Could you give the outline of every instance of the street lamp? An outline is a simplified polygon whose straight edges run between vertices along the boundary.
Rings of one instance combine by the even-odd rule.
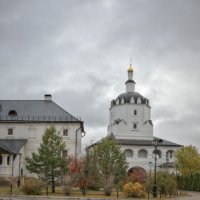
[[[22,153],[20,153],[18,154],[19,158],[19,168],[18,180],[18,184],[17,184],[19,188],[20,184],[20,180],[21,176],[20,178],[21,174],[21,169],[20,168],[21,168],[20,164],[21,166],[21,161]]]
[[[154,178],[153,193],[153,197],[156,198],[157,198],[157,181],[156,172],[157,158],[158,151],[157,148],[158,144],[162,142],[162,139],[155,138],[153,141],[153,144],[155,148],[154,152],[155,156],[155,160],[154,171]]]

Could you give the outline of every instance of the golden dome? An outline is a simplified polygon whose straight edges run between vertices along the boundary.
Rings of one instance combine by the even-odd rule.
[[[131,64],[130,65],[128,69],[128,72],[133,72],[134,71]]]

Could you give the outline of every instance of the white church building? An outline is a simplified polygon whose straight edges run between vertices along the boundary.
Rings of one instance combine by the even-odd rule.
[[[31,156],[32,152],[36,152],[42,140],[42,136],[47,128],[51,125],[54,125],[57,131],[61,133],[66,146],[65,150],[63,152],[64,157],[70,156],[79,157],[81,153],[81,138],[85,135],[84,128],[84,123],[79,119],[73,116],[66,111],[54,102],[50,94],[45,95],[43,100],[0,100],[0,177],[19,177],[23,175],[28,176],[30,175],[26,168],[26,163],[25,158]]]
[[[135,91],[135,82],[133,79],[133,75],[134,71],[131,64],[128,70],[128,79],[125,84],[126,84],[126,92],[122,93],[115,99],[111,101],[111,105],[109,111],[109,115],[108,136],[115,138],[120,145],[122,149],[125,153],[129,167],[130,172],[135,169],[141,169],[147,172],[153,169],[155,157],[154,150],[155,152],[155,147],[153,141],[157,140],[161,141],[161,139],[153,136],[153,123],[151,119],[151,110],[150,101],[139,93]],[[164,140],[158,144],[156,153],[157,155],[157,166],[164,167],[173,167],[173,163],[175,158],[174,154],[177,149],[181,147],[181,145],[171,142]]]

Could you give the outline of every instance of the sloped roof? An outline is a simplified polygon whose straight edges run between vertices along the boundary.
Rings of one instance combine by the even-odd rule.
[[[158,166],[161,168],[175,168],[176,166],[175,162],[170,162],[168,163],[164,163]]]
[[[123,93],[118,96],[117,99],[118,99],[122,100],[120,99],[124,98],[125,102],[130,103],[131,98],[133,97],[136,102],[139,97],[141,99],[141,103],[144,104],[145,104],[147,99],[140,94],[141,93],[135,92],[125,92],[127,93]]]
[[[55,122],[61,122],[65,121],[74,122],[81,122],[81,121],[70,114],[54,102],[50,100],[49,101],[45,100],[0,100],[0,122],[3,121],[21,121],[25,122],[27,121],[48,122],[46,121]],[[9,115],[10,110],[11,111],[16,111],[17,115]]]
[[[154,138],[155,139],[161,139],[162,141],[163,142],[159,143],[159,146],[166,146],[177,147],[181,147],[182,145],[175,143],[165,140],[162,139],[157,137],[153,137],[153,140],[141,140],[129,139],[117,139],[114,137],[114,134],[111,134],[110,137],[116,139],[116,141],[121,145],[129,145],[144,146],[154,146],[153,143]]]
[[[14,154],[18,154],[23,145],[28,141],[25,139],[0,139],[0,148],[1,148],[9,153]]]

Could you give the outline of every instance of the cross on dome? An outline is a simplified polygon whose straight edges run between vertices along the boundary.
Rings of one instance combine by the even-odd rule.
[[[130,59],[130,65],[128,69],[128,72],[133,72],[134,71],[132,65],[132,59]]]

